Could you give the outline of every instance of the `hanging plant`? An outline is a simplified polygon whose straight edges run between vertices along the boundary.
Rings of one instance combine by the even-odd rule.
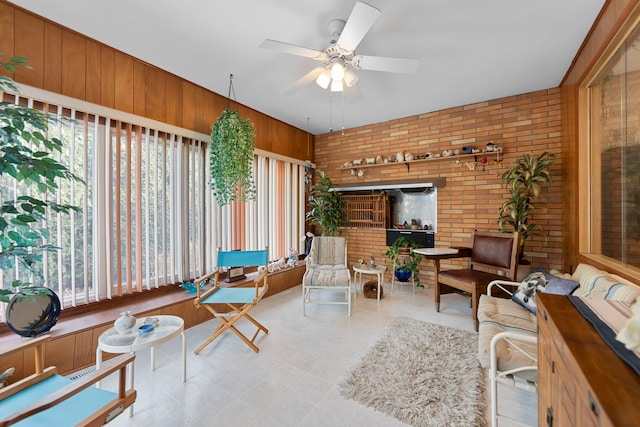
[[[250,120],[240,118],[237,112],[227,107],[212,128],[212,143],[210,147],[211,159],[210,158],[211,181],[210,185],[219,206],[224,206],[235,200],[245,201],[254,200],[256,191],[253,176],[253,166],[255,129]],[[232,84],[230,84],[230,95],[232,90]]]

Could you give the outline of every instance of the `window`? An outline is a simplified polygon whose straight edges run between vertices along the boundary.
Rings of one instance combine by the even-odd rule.
[[[589,86],[590,106],[590,190],[589,235],[586,247],[588,253],[604,257],[619,263],[626,268],[640,267],[640,29],[636,28],[613,55]]]
[[[34,283],[43,282],[60,296],[64,308],[147,290],[195,278],[212,270],[218,245],[225,249],[259,249],[269,245],[271,260],[288,255],[290,247],[300,251],[304,232],[305,162],[256,150],[254,174],[259,196],[256,201],[218,207],[208,186],[209,136],[31,88],[22,87],[23,95],[0,94],[8,101],[27,104],[53,115],[67,117],[71,121],[53,122],[49,130],[66,144],[59,159],[86,183],[60,182],[57,201],[79,205],[83,210],[70,216],[47,214],[46,225],[50,232],[50,243],[60,250],[45,255],[41,280],[34,278]],[[30,191],[4,179],[3,196],[10,197]],[[2,283],[9,284],[16,277],[25,277],[26,271],[2,271]]]

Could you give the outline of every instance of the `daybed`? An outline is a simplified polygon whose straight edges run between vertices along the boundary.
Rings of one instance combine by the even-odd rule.
[[[493,281],[488,288],[487,295],[481,295],[478,308],[479,330],[479,360],[482,367],[489,368],[491,395],[491,422],[493,426],[497,425],[498,414],[497,409],[497,381],[532,391],[536,391],[537,375],[537,327],[535,309],[535,304],[523,303],[522,298],[505,299],[491,296],[492,290],[499,286],[505,292],[512,293],[500,285],[515,283],[504,281]],[[640,287],[618,276],[605,272],[587,264],[580,264],[572,275],[534,271],[523,282],[541,272],[548,283],[543,292],[575,295],[580,297],[613,300],[620,300],[632,303],[640,296]]]

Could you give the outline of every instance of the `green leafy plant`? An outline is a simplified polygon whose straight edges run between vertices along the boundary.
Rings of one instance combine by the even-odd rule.
[[[311,188],[308,205],[309,209],[306,214],[306,219],[313,224],[320,226],[323,235],[330,235],[334,236],[340,233],[340,228],[345,224],[346,212],[346,207],[344,202],[341,197],[341,193],[335,190],[332,181],[321,170],[318,174],[318,180]]]
[[[421,283],[419,277],[419,266],[422,259],[422,255],[414,252],[413,249],[423,247],[420,244],[404,236],[399,236],[384,254],[390,261],[391,266],[395,268],[393,273],[395,274],[395,270],[404,271],[410,270],[417,287],[425,287]]]
[[[223,206],[237,200],[243,201],[254,200],[256,191],[252,171],[254,152],[255,129],[250,120],[241,118],[236,111],[227,107],[212,127],[212,142],[210,148],[211,157],[210,162],[211,188],[214,192],[216,200],[219,206]]]
[[[0,196],[2,203],[0,210],[0,270],[9,270],[18,267],[39,278],[43,252],[56,250],[59,248],[44,243],[49,237],[49,232],[44,226],[47,211],[66,214],[80,209],[72,205],[57,203],[53,198],[58,187],[58,180],[73,180],[83,182],[65,166],[57,161],[51,154],[62,151],[63,142],[48,135],[49,125],[63,119],[47,115],[40,111],[3,101],[0,105]],[[19,280],[14,280],[8,288],[0,289],[0,301],[7,302],[16,294],[27,296],[43,293],[42,286]],[[11,72],[15,71],[16,66],[26,66],[26,58],[13,57],[7,62],[0,62],[0,66]],[[10,91],[18,93],[18,88],[13,80],[7,76],[0,76],[0,92]],[[14,194],[13,188],[18,188],[18,194]]]
[[[524,260],[524,245],[531,236],[543,234],[541,226],[530,221],[531,215],[534,209],[535,201],[540,195],[542,184],[552,182],[552,177],[548,170],[553,161],[554,154],[548,152],[544,152],[536,157],[530,154],[524,154],[513,167],[505,171],[502,175],[502,182],[506,185],[509,195],[500,208],[498,222],[499,229],[503,232],[510,232],[517,231],[520,235],[519,263],[524,264],[528,263]]]

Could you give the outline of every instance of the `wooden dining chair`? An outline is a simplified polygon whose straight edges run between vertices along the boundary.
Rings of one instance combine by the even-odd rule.
[[[440,310],[440,298],[442,294],[462,291],[471,295],[472,318],[475,330],[478,331],[478,322],[477,311],[480,295],[486,292],[488,284],[494,280],[504,280],[515,281],[517,272],[518,245],[519,233],[503,233],[481,232],[473,231],[471,238],[471,252],[467,268],[439,271],[436,282],[435,293],[436,312]]]

